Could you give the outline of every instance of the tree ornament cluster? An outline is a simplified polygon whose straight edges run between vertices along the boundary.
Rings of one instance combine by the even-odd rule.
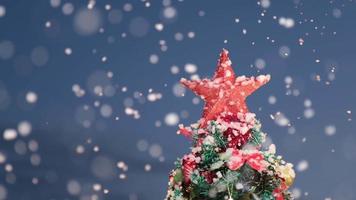
[[[272,143],[266,151],[261,149],[262,145],[265,140],[266,134],[261,131],[261,124],[255,117],[254,113],[249,112],[246,103],[246,98],[270,80],[270,75],[262,75],[255,77],[236,76],[232,68],[227,49],[222,50],[213,79],[191,80],[182,79],[181,83],[203,99],[205,103],[202,117],[198,122],[187,127],[180,125],[178,133],[186,136],[192,139],[193,145],[190,153],[185,155],[176,162],[176,168],[170,174],[166,200],[250,200],[254,199],[269,200],[289,200],[293,199],[288,189],[293,183],[295,176],[293,165],[282,160],[282,156],[277,156],[275,147]]]

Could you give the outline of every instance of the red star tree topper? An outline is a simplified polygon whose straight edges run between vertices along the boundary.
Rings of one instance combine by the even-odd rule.
[[[222,113],[247,113],[248,109],[246,103],[246,98],[259,88],[270,80],[270,75],[261,75],[255,78],[254,77],[236,76],[231,66],[231,62],[229,58],[227,49],[223,49],[221,53],[213,79],[191,80],[181,79],[181,83],[186,87],[190,89],[204,100],[205,104],[201,120],[200,121],[200,128],[205,128],[209,120],[214,120]]]

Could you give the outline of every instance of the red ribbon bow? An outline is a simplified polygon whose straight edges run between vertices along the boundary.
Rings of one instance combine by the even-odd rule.
[[[264,160],[264,156],[260,153],[258,151],[254,152],[246,152],[236,149],[229,148],[228,151],[232,151],[231,154],[231,156],[227,164],[228,168],[232,170],[236,170],[246,163],[251,167],[256,170],[258,171],[262,171],[265,169],[266,165]]]

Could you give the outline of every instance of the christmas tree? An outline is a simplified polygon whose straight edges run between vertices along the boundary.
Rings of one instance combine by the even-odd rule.
[[[254,113],[249,112],[245,101],[247,97],[270,80],[270,75],[262,75],[255,77],[236,76],[231,66],[231,62],[228,56],[228,51],[224,49],[221,53],[213,79],[191,80],[182,79],[181,83],[203,99],[205,104],[202,117],[198,122],[187,127],[180,125],[178,133],[186,136],[192,139],[193,146],[190,153],[185,155],[176,162],[176,168],[170,173],[168,190],[166,200],[247,200],[251,199],[272,200],[288,200],[293,199],[288,190],[295,177],[293,165],[282,160],[282,157],[275,154],[275,145],[271,144],[267,150],[261,149],[267,135],[261,131],[261,124],[255,117]]]

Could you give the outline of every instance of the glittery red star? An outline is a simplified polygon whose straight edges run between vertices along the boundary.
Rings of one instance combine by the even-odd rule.
[[[222,112],[233,113],[239,113],[237,112],[247,113],[248,109],[245,101],[247,97],[260,87],[265,84],[270,80],[270,75],[261,75],[256,78],[252,77],[248,78],[244,76],[240,76],[236,77],[231,65],[232,64],[229,58],[227,50],[223,49],[220,55],[216,71],[212,80],[208,79],[198,80],[191,80],[181,79],[181,83],[186,87],[192,90],[196,94],[200,96],[205,102],[202,118],[200,122],[200,127],[205,127],[208,121],[216,119]]]

